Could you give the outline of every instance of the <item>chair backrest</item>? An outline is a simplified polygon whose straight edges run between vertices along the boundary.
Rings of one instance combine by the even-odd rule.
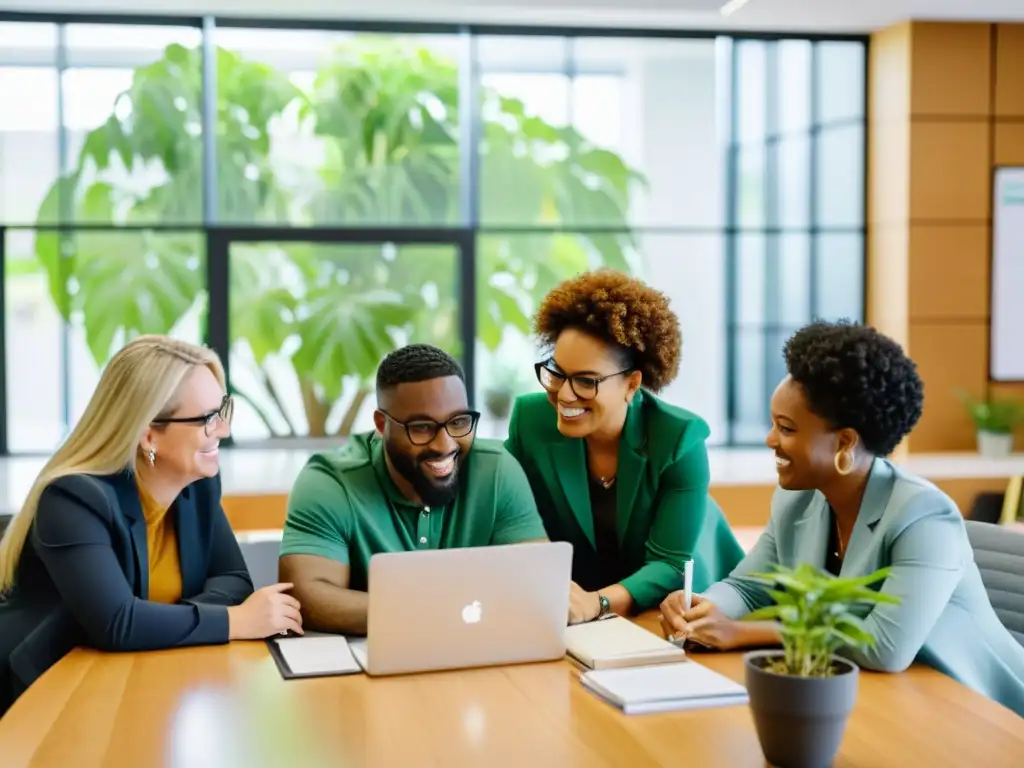
[[[250,574],[255,590],[278,582],[278,562],[282,535],[282,531],[260,531],[258,532],[244,532],[237,535],[240,548]]]
[[[1002,526],[968,520],[965,522],[977,565],[990,600],[999,618],[1021,645],[1024,645],[1024,534]]]

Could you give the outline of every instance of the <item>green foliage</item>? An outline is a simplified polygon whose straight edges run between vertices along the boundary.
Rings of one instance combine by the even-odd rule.
[[[973,421],[977,430],[997,434],[1011,434],[1019,424],[1024,423],[1024,404],[1014,400],[1000,400],[989,398],[981,400],[972,397],[964,391],[958,391],[958,395],[962,400],[969,415]]]
[[[362,35],[345,42],[324,61],[307,92],[270,67],[219,49],[217,56],[217,212],[220,222],[241,224],[446,226],[458,224],[461,208],[459,73],[456,64],[408,40]],[[282,244],[233,244],[231,255],[232,349],[248,352],[261,392],[236,392],[251,403],[272,432],[284,421],[287,434],[346,434],[368,392],[368,382],[380,358],[404,340],[427,341],[458,354],[458,295],[456,250],[452,247]],[[130,88],[115,101],[110,119],[87,135],[73,171],[53,184],[37,220],[120,224],[203,223],[201,51],[171,44],[162,59],[135,71]],[[36,252],[48,275],[51,296],[65,318],[81,315],[92,356],[102,366],[116,346],[138,333],[167,333],[202,297],[202,251],[196,237],[123,230],[109,235],[39,235]],[[552,126],[526,112],[523,103],[484,88],[480,142],[481,210],[488,221],[625,228],[630,186],[643,181],[615,155],[592,145],[573,128]],[[635,242],[626,234],[484,236],[478,241],[478,330],[487,349],[497,349],[508,327],[528,335],[532,308],[555,283],[579,271],[601,265],[627,270]],[[272,156],[274,131],[319,143],[322,158],[317,168],[291,168]],[[290,366],[302,394],[306,425],[290,420],[270,369],[284,361]],[[327,427],[347,382],[355,393],[336,428]]]
[[[773,672],[804,677],[827,677],[833,673],[832,656],[840,648],[863,649],[874,644],[875,638],[865,630],[862,620],[853,612],[855,607],[882,603],[899,604],[900,598],[870,588],[887,578],[891,569],[884,568],[866,576],[854,578],[839,578],[807,564],[802,564],[793,569],[776,564],[772,573],[749,574],[748,578],[762,585],[775,602],[748,615],[745,619],[753,621],[774,620],[780,622],[784,656]]]

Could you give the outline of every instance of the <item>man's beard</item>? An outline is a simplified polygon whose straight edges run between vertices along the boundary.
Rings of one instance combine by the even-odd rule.
[[[385,440],[385,448],[392,465],[397,472],[412,485],[413,489],[426,507],[442,507],[453,501],[458,492],[458,477],[461,461],[461,452],[455,456],[452,472],[447,477],[435,479],[427,475],[422,466],[423,462],[445,458],[445,455],[432,452],[425,453],[414,459],[393,449],[389,443]]]

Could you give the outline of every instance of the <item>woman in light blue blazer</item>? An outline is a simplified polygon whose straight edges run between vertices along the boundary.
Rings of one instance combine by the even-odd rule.
[[[780,488],[774,494],[769,524],[752,550],[730,575],[695,598],[690,611],[684,611],[681,593],[673,593],[662,604],[662,625],[667,637],[724,650],[780,644],[775,624],[739,621],[743,616],[772,602],[763,588],[744,577],[779,564],[790,567],[806,562],[844,577],[867,575],[884,566],[892,569],[880,590],[901,597],[899,605],[877,605],[865,617],[865,629],[876,637],[876,645],[863,651],[850,649],[844,654],[866,669],[900,673],[917,660],[938,670],[1024,716],[1024,651],[996,616],[981,580],[962,517],[954,502],[929,482],[906,473],[885,460],[915,425],[923,408],[923,386],[914,364],[896,343],[871,328],[855,324],[817,322],[798,331],[784,346],[788,375],[777,388],[771,400],[771,429],[765,442],[775,453]]]

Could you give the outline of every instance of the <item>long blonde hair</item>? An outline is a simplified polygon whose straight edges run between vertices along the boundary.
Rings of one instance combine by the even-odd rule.
[[[223,366],[217,354],[210,349],[163,336],[145,335],[134,339],[114,355],[107,365],[80,421],[43,468],[33,484],[19,513],[9,525],[0,544],[0,595],[8,593],[14,588],[18,564],[42,494],[49,485],[60,478],[75,474],[106,475],[134,468],[143,433],[154,420],[174,412],[179,388],[186,375],[195,367],[206,366],[222,386],[226,385]]]

